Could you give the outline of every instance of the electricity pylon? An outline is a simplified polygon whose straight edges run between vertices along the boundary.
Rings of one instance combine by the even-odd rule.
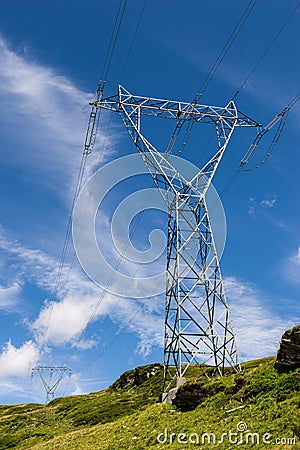
[[[225,293],[215,241],[206,201],[206,194],[234,130],[236,126],[261,127],[258,123],[237,110],[233,100],[224,107],[219,107],[136,96],[132,95],[120,85],[118,95],[99,100],[96,106],[118,112],[165,202],[168,208],[167,276],[166,285],[166,300],[164,350],[164,392],[168,392],[174,381],[178,386],[190,364],[197,363],[206,373],[211,372],[222,375],[226,365],[239,369],[238,354]],[[214,155],[191,180],[187,180],[169,160],[168,155],[160,152],[145,138],[141,131],[141,115],[175,119],[184,122],[198,122],[214,124],[217,138],[217,150]]]
[[[37,366],[32,369],[31,376],[33,377],[35,370],[39,375],[46,392],[46,405],[54,398],[55,392],[59,384],[67,373],[70,378],[71,374],[71,370],[65,366]]]

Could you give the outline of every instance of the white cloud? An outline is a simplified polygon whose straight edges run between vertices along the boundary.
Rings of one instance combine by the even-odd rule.
[[[98,304],[99,295],[95,291],[94,295],[88,294],[83,288],[78,279],[78,294],[66,295],[62,300],[48,303],[43,307],[37,319],[30,326],[39,342],[45,341],[54,345],[58,345],[73,341],[80,337],[85,330],[89,322],[93,319],[97,318],[101,315],[105,315],[108,311],[109,304],[107,300],[101,304]],[[85,342],[81,339],[77,346],[83,347],[84,345],[88,347],[92,341]]]
[[[225,286],[229,302],[229,306],[233,323],[237,338],[238,350],[242,361],[274,355],[278,350],[281,337],[284,331],[296,324],[289,319],[283,319],[273,310],[268,302],[265,294],[259,291],[255,285],[239,280],[234,277],[227,277],[225,280]]]
[[[1,286],[0,284],[0,310],[4,310],[5,311],[10,312],[15,309],[17,305],[19,302],[19,298],[21,291],[22,287],[21,286],[18,282],[14,282],[8,286]]]
[[[8,341],[2,350],[0,357],[0,378],[13,377],[23,377],[27,376],[30,372],[33,366],[37,363],[39,356],[39,351],[36,344],[34,342],[30,341],[25,342],[21,347],[17,348],[12,345],[10,340]]]

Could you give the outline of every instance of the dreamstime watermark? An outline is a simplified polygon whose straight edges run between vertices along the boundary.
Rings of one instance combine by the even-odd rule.
[[[184,445],[188,444],[197,445],[220,445],[224,444],[241,445],[288,445],[292,446],[296,445],[296,437],[276,437],[272,434],[268,432],[260,433],[249,431],[246,422],[240,421],[236,426],[236,430],[230,430],[218,435],[213,432],[205,432],[199,433],[195,432],[187,433],[180,433],[170,432],[166,427],[163,432],[158,434],[156,439],[159,444],[180,444]]]
[[[135,247],[132,242],[131,224],[141,212],[155,209],[168,214],[168,206],[161,193],[165,193],[168,198],[173,195],[171,189],[165,190],[161,187],[161,192],[156,188],[141,188],[136,176],[149,174],[140,154],[131,154],[117,159],[105,165],[90,177],[79,194],[74,208],[72,228],[74,245],[79,262],[89,277],[99,286],[109,292],[119,296],[135,298],[146,298],[161,294],[165,289],[165,264],[158,264],[147,271],[145,267],[157,261],[166,249],[167,238],[161,227],[157,227],[148,234],[148,249],[142,250]],[[215,189],[211,183],[206,195],[206,201],[217,252],[220,260],[225,245],[226,235],[226,219],[221,201]],[[105,222],[100,232],[102,241],[97,238],[96,226],[96,219],[101,213],[101,208],[113,190],[121,194],[120,201],[110,214],[111,220],[109,225]],[[189,182],[199,173],[199,168],[185,159],[171,155],[165,155],[169,163]],[[196,260],[198,250],[192,247],[189,251],[189,258]],[[131,182],[133,188],[127,196],[122,186]],[[142,277],[137,276],[137,265],[143,266]],[[126,267],[123,271],[120,263],[126,259]],[[104,222],[106,218],[104,206],[104,212],[101,216]],[[191,222],[196,220],[195,215],[191,214]],[[164,224],[167,225],[167,217]]]

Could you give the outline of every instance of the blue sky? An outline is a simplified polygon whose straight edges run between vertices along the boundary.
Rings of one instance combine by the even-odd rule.
[[[29,397],[31,368],[37,364],[68,365],[73,374],[67,386],[63,385],[57,395],[95,391],[107,386],[124,370],[150,362],[162,361],[163,321],[163,295],[144,301],[105,294],[89,279],[78,263],[70,244],[56,302],[51,302],[88,120],[89,106],[98,83],[118,3],[114,1],[92,1],[49,2],[12,0],[1,6],[0,29],[0,256],[0,403],[26,402]],[[227,242],[221,263],[241,360],[275,354],[282,333],[286,328],[299,323],[300,251],[298,194],[300,190],[299,167],[299,104],[290,112],[284,132],[272,156],[261,169],[240,175],[222,199],[227,221]],[[139,95],[188,101],[192,99],[247,4],[237,0],[208,2],[192,0],[188,2],[148,0],[140,28],[124,72],[124,67],[143,1],[129,0],[107,81],[105,95],[114,95],[120,82],[130,91]],[[265,125],[299,92],[299,10],[293,17],[237,99],[238,109]],[[222,106],[226,104],[253,67],[299,1],[258,0],[252,13],[202,97],[202,103]],[[119,117],[112,116],[107,134],[108,115],[103,114],[95,152],[89,156],[85,180],[100,166],[136,151]],[[151,182],[146,176],[140,180],[127,181],[125,188],[116,187],[98,215],[97,234],[112,262],[116,259],[109,241],[110,219],[118,202],[142,187],[151,187]],[[254,130],[237,129],[213,182],[220,193],[254,138]],[[152,225],[165,230],[165,216],[147,211],[134,237],[134,244],[141,250]],[[199,158],[205,135],[194,129],[190,147],[182,156],[195,163]],[[171,130],[170,126],[158,121],[147,124],[148,139],[156,145]],[[34,376],[30,396],[33,401],[44,401],[44,394],[38,379]],[[253,161],[259,160],[270,141],[266,137]],[[164,254],[156,262],[160,270],[164,265]],[[143,276],[156,268],[143,267]],[[128,270],[123,262],[120,269]]]

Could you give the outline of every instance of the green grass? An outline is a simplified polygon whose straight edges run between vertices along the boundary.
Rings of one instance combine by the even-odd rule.
[[[127,384],[123,386],[120,379],[106,390],[86,395],[54,399],[49,405],[38,405],[34,404],[22,405],[0,406],[0,449],[14,448],[40,450],[44,449],[109,450],[130,449],[134,450],[153,449],[231,449],[236,446],[226,438],[222,444],[217,443],[223,433],[237,432],[237,427],[240,422],[247,424],[247,430],[262,439],[264,432],[272,435],[271,440],[278,438],[296,438],[296,445],[252,444],[241,443],[237,448],[290,448],[300,448],[300,369],[287,373],[278,373],[274,368],[274,357],[249,362],[243,365],[243,372],[236,374],[229,373],[224,376],[209,380],[201,374],[197,367],[191,367],[187,375],[187,382],[178,391],[179,407],[158,403],[163,373],[161,367],[156,375],[148,379],[140,385]],[[204,432],[215,434],[216,443],[207,444],[208,435],[204,445],[196,445],[188,441],[195,438],[197,434],[201,443]],[[158,443],[157,438],[159,433],[163,433],[167,428],[167,443]],[[185,433],[186,437],[179,438],[188,440],[185,444],[178,443],[179,433]],[[186,400],[189,406],[193,399],[194,409],[187,407]],[[149,365],[139,371],[149,371]],[[239,439],[246,438],[245,434],[239,434]],[[135,372],[128,371],[129,377]]]

